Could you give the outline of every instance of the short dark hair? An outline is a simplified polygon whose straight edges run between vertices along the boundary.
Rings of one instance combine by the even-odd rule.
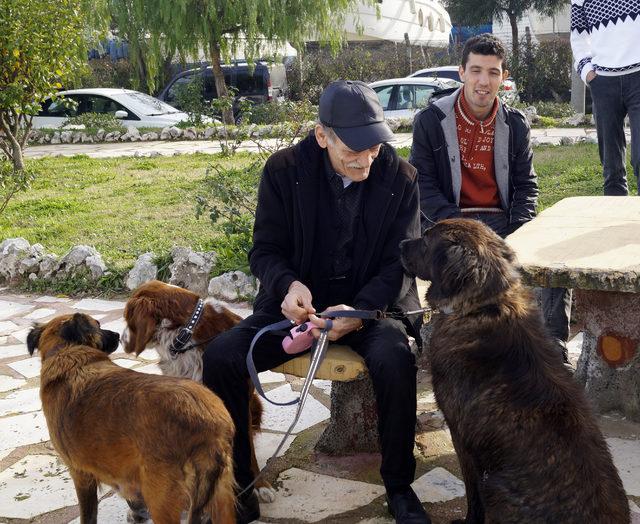
[[[502,62],[502,68],[506,70],[506,50],[502,41],[492,34],[484,33],[473,37],[467,40],[462,51],[462,67],[465,68],[470,53],[488,56],[497,56]]]

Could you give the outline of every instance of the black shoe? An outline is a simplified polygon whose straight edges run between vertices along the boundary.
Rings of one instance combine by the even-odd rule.
[[[259,519],[260,513],[259,501],[253,489],[251,489],[239,497],[237,501],[236,518],[237,524],[249,524],[249,523]]]
[[[391,492],[391,494],[387,493],[387,501],[389,512],[395,519],[397,524],[431,524],[431,520],[418,498],[413,490],[410,487],[403,490]]]

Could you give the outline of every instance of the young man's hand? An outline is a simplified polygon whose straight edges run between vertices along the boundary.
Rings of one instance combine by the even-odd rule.
[[[288,319],[293,321],[298,325],[308,320],[310,314],[315,313],[315,309],[312,305],[312,296],[309,288],[299,281],[295,281],[288,287],[288,292],[281,305],[282,314]]]
[[[586,83],[588,84],[592,83],[590,82],[598,75],[592,70],[588,72],[586,76]]]
[[[333,319],[333,326],[328,335],[328,339],[331,341],[335,341],[351,332],[359,330],[363,327],[363,320],[356,318],[344,318],[342,317]],[[341,311],[354,310],[353,307],[342,304],[334,306],[332,306],[326,309],[323,313],[327,313],[331,311]],[[326,321],[323,319],[312,314],[308,317],[310,321],[321,329],[325,327]],[[320,333],[319,329],[314,329],[312,332],[317,339]]]

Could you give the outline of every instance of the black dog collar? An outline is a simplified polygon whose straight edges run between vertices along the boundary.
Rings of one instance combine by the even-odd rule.
[[[184,347],[190,342],[194,329],[202,315],[204,307],[204,301],[200,298],[187,325],[181,328],[178,334],[171,344],[170,350],[171,356],[177,356],[177,354],[183,353],[195,346]]]

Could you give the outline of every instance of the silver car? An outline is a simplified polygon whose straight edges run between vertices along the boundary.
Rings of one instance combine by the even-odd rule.
[[[432,95],[442,90],[460,87],[461,83],[452,79],[421,77],[417,78],[405,77],[377,81],[369,84],[377,94],[384,111],[385,118],[407,118],[412,119],[415,113],[427,105]]]

